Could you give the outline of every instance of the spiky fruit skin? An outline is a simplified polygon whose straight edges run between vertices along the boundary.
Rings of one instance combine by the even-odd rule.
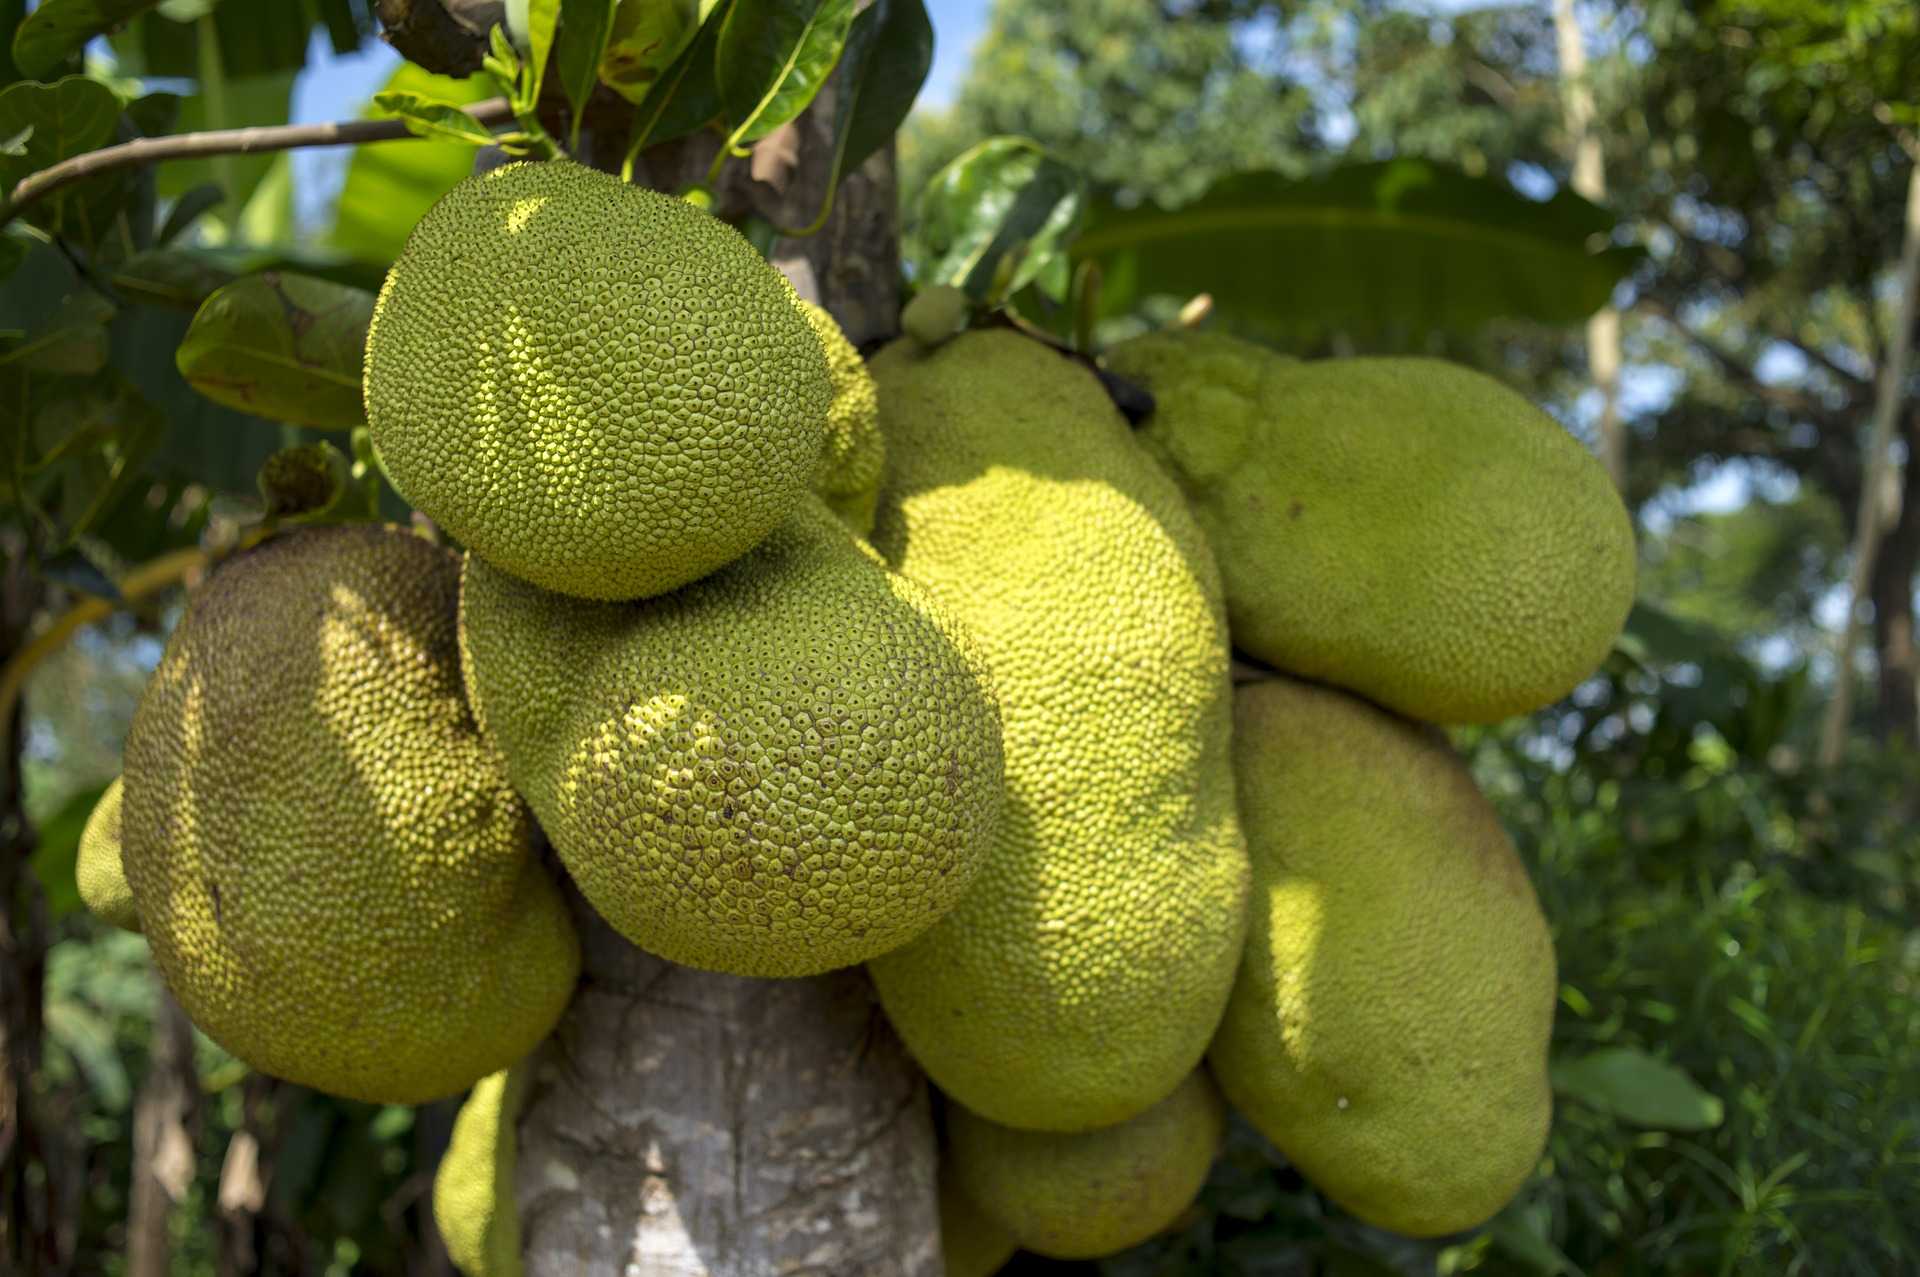
[[[938,1203],[943,1277],[990,1277],[1004,1266],[1018,1248],[1018,1243],[1008,1229],[982,1212],[954,1183],[949,1166],[942,1166],[938,1184]]]
[[[1192,1204],[1205,1181],[1224,1134],[1225,1108],[1218,1090],[1204,1070],[1195,1070],[1158,1104],[1118,1125],[1075,1134],[1015,1129],[995,1124],[954,1105],[948,1108],[949,1157],[956,1186],[981,1212],[1010,1231],[1023,1248],[1056,1259],[1100,1258],[1139,1244],[1168,1227]]]
[[[396,529],[356,525],[299,530],[229,560],[191,600],[136,711],[126,742],[122,826],[124,864],[157,965],[195,1024],[254,1069],[352,1099],[415,1104],[455,1093],[524,1054],[556,1023],[578,976],[578,946],[559,893],[538,859],[532,814],[510,787],[501,758],[481,740],[463,696],[455,635],[458,562],[449,552]]]
[[[1229,759],[1229,657],[1217,577],[1202,537],[1173,484],[1136,445],[1096,378],[1083,367],[1007,329],[968,332],[928,353],[911,341],[895,342],[872,360],[889,457],[874,545],[949,608],[978,640],[1000,694],[1006,745],[1007,809],[981,879],[953,913],[916,942],[870,964],[887,1015],[934,1082],[963,1105],[1003,1125],[1067,1131],[1117,1124],[1161,1100],[1199,1063],[1233,980],[1244,929],[1248,865],[1234,807]]]
[[[523,1277],[521,1233],[514,1183],[518,1159],[517,1122],[531,1078],[531,1065],[521,1063],[476,1082],[457,1115],[446,1150],[435,1172],[432,1196],[433,1219],[453,1262],[465,1277]]]
[[[811,496],[780,529],[739,562],[669,596],[623,604],[599,604],[546,593],[469,557],[461,623],[470,686],[514,776],[581,891],[613,928],[647,951],[686,965],[750,976],[803,976],[857,963],[914,938],[954,906],[973,881],[990,846],[1003,795],[1000,723],[988,676],[969,637],[915,585],[890,571]]]
[[[687,203],[568,161],[513,164],[467,179],[435,204],[416,226],[380,292],[366,342],[365,391],[369,429],[391,479],[407,500],[492,564],[550,590],[614,600],[657,594],[696,579],[744,554],[792,511],[816,471],[831,392],[824,356],[787,283],[735,230]]]
[[[877,391],[862,359],[832,316],[820,306],[801,300],[797,302],[819,340],[827,360],[834,395],[827,416],[826,442],[811,488],[855,532],[864,537],[871,533],[884,461],[884,444],[879,425]]]
[[[1626,618],[1635,593],[1636,556],[1631,520],[1603,468],[1564,428],[1512,390],[1479,372],[1436,359],[1393,357],[1297,361],[1229,336],[1167,331],[1120,344],[1106,357],[1109,369],[1150,389],[1156,404],[1140,435],[1180,482],[1220,562],[1235,646],[1283,671],[1340,685],[1411,717],[1435,723],[1482,723],[1532,711],[1565,695],[1604,659]]]
[[[121,830],[123,783],[117,776],[103,793],[90,815],[80,838],[76,863],[76,883],[81,899],[89,911],[109,925],[135,933],[141,930],[140,920],[122,863]]]
[[[1228,1098],[1313,1183],[1352,1214],[1396,1233],[1431,1237],[1475,1227],[1503,1207],[1535,1168],[1546,1138],[1551,1109],[1547,1056],[1558,986],[1550,937],[1526,873],[1497,817],[1443,737],[1334,689],[1278,678],[1242,686],[1236,696],[1234,767],[1255,872],[1252,920],[1243,967],[1208,1059]]]

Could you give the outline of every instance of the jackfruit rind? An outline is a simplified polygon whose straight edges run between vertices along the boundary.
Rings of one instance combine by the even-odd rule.
[[[456,1116],[449,1143],[434,1176],[432,1199],[433,1218],[452,1262],[467,1277],[522,1277],[521,1230],[514,1185],[518,1158],[517,1122],[532,1076],[532,1065],[524,1062],[477,1081]]]
[[[1009,1230],[1023,1248],[1057,1259],[1100,1258],[1140,1244],[1170,1226],[1193,1203],[1204,1183],[1224,1135],[1225,1108],[1218,1090],[1203,1069],[1192,1072],[1164,1099],[1126,1122],[1092,1131],[1071,1134],[1015,1129],[995,1124],[954,1105],[948,1108],[949,1156],[956,1188],[983,1213]]]
[[[410,502],[487,561],[546,588],[585,597],[615,599],[658,594],[704,575],[747,552],[791,511],[816,470],[831,393],[825,357],[798,309],[792,287],[733,229],[690,204],[569,162],[510,164],[461,182],[422,217],[381,290],[368,333],[365,384],[369,428],[392,482]]]
[[[102,794],[89,816],[79,841],[76,862],[76,883],[79,894],[88,911],[109,925],[132,932],[140,932],[141,924],[124,870],[121,855],[122,779],[117,776]]]
[[[1235,646],[1285,672],[1333,683],[1415,718],[1438,723],[1490,722],[1539,708],[1565,695],[1604,659],[1624,622],[1636,589],[1632,523],[1602,466],[1564,428],[1512,390],[1476,371],[1435,359],[1394,357],[1296,361],[1225,335],[1167,331],[1120,344],[1107,357],[1109,369],[1149,388],[1157,402],[1140,438],[1173,471],[1220,561]]]
[[[887,1015],[934,1082],[963,1105],[1006,1126],[1078,1131],[1123,1121],[1165,1097],[1199,1062],[1231,987],[1243,933],[1248,868],[1231,789],[1229,655],[1217,576],[1202,538],[1172,482],[1142,453],[1091,371],[1039,344],[1005,329],[967,332],[927,354],[912,341],[895,342],[872,360],[889,457],[874,545],[949,608],[978,640],[999,691],[1006,746],[1007,808],[984,872],[956,910],[918,941],[870,964]]]
[[[876,388],[863,360],[831,315],[825,309],[804,300],[797,300],[820,342],[827,361],[834,393],[827,416],[826,442],[812,484],[813,491],[856,533],[864,537],[871,532],[884,459],[884,445],[879,426]]]
[[[514,777],[588,902],[632,943],[677,963],[749,976],[802,976],[857,963],[912,939],[957,904],[986,856],[1002,799],[1000,724],[988,677],[971,639],[912,583],[889,571],[814,497],[744,559],[672,595],[621,604],[592,603],[544,592],[469,556],[461,621],[471,686]]]
[[[942,1165],[938,1182],[938,1205],[943,1277],[990,1277],[1004,1266],[1018,1248],[1018,1243],[1008,1229],[982,1212],[954,1183],[950,1165]]]
[[[1234,745],[1237,785],[1254,866],[1252,921],[1244,963],[1208,1060],[1227,1097],[1315,1185],[1352,1214],[1398,1234],[1433,1236],[1475,1227],[1502,1208],[1534,1170],[1546,1138],[1552,1109],[1547,1065],[1557,986],[1550,936],[1527,875],[1496,815],[1441,736],[1334,689],[1277,678],[1244,686],[1237,692]]]
[[[558,1020],[578,974],[578,946],[558,890],[537,857],[533,817],[510,787],[501,758],[481,741],[462,694],[455,630],[459,562],[447,551],[396,529],[357,525],[309,529],[274,539],[229,561],[191,600],[136,711],[125,747],[123,830],[124,864],[157,965],[195,1024],[254,1069],[352,1099],[409,1105],[453,1094],[526,1053]]]

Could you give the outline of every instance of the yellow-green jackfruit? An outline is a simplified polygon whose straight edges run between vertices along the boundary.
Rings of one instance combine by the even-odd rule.
[[[955,1186],[986,1215],[1008,1229],[1022,1247],[1048,1257],[1066,1259],[1103,1257],[1139,1244],[1170,1226],[1196,1200],[1224,1134],[1225,1108],[1215,1085],[1201,1068],[1189,1074],[1169,1095],[1142,1113],[1115,1126],[1074,1134],[1013,1129],[985,1120],[954,1104],[947,1109],[949,1153]]]
[[[435,1173],[432,1197],[433,1216],[451,1261],[467,1277],[522,1277],[521,1231],[514,1186],[518,1155],[517,1124],[532,1074],[532,1065],[523,1062],[477,1081],[457,1114],[448,1146]]]
[[[90,815],[79,840],[76,864],[76,883],[80,897],[89,911],[109,925],[136,933],[142,928],[122,862],[121,840],[122,780],[116,777],[103,793]]]
[[[469,556],[461,622],[470,687],[514,777],[585,897],[612,926],[642,948],[678,963],[744,975],[798,977],[856,963],[917,936],[958,902],[986,856],[1002,797],[1000,725],[986,671],[968,637],[914,585],[890,571],[811,496],[780,529],[741,561],[667,596],[619,605],[548,594]]]
[[[799,304],[823,347],[833,387],[833,399],[827,415],[826,443],[811,487],[854,532],[864,537],[871,533],[884,459],[884,446],[879,427],[876,389],[864,362],[831,315],[820,307],[800,299]]]
[[[943,1160],[938,1185],[939,1226],[944,1277],[990,1277],[1004,1266],[1018,1248],[1016,1240],[1008,1229],[982,1212],[954,1183],[950,1167]]]
[[[1546,1062],[1557,989],[1551,940],[1524,869],[1492,809],[1443,738],[1336,690],[1279,678],[1243,686],[1236,695],[1235,776],[1254,865],[1252,920],[1242,972],[1208,1058],[1228,1099],[1328,1196],[1362,1219],[1397,1233],[1430,1237],[1476,1226],[1497,1212],[1528,1178],[1542,1151],[1552,1109]]]
[[[1157,403],[1141,434],[1185,490],[1219,560],[1235,646],[1286,672],[1333,683],[1420,720],[1443,723],[1489,722],[1535,709],[1565,695],[1603,659],[1623,625],[1636,588],[1632,523],[1602,467],[1565,429],[1513,391],[1474,370],[1427,358],[1357,358],[1299,362],[1227,336],[1167,331],[1121,344],[1107,358],[1111,370],[1148,387]]]
[[[735,230],[689,204],[568,161],[512,164],[466,180],[437,202],[416,226],[379,295],[366,341],[365,398],[372,439],[395,486],[409,501],[492,564],[546,588],[591,598],[617,599],[658,594],[700,577],[747,552],[794,508],[817,469],[831,392],[824,354],[800,312],[791,286]]]
[[[908,340],[891,345],[873,360],[889,457],[874,545],[956,614],[979,641],[1000,694],[1006,746],[1007,809],[981,879],[955,910],[917,942],[870,964],[887,1015],[934,1082],[963,1105],[1006,1126],[1078,1131],[1121,1122],[1164,1098],[1199,1062],[1230,988],[1244,930],[1248,866],[1231,790],[1229,657],[1217,577],[1203,540],[1173,484],[1136,445],[1093,373],[1048,348],[1005,329],[966,333],[928,353]]]
[[[192,599],[136,711],[124,750],[123,861],[156,962],[192,1020],[227,1050],[261,1071],[353,1099],[414,1104],[454,1093],[528,1052],[559,1018],[578,974],[578,946],[558,890],[538,859],[532,815],[510,787],[502,759],[480,738],[462,692],[455,628],[459,566],[453,554],[397,529],[357,525],[307,529],[269,541],[228,561]]]

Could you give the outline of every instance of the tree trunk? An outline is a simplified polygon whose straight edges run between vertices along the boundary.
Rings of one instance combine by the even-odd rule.
[[[149,1067],[135,1102],[126,1277],[166,1277],[171,1270],[170,1215],[191,1185],[195,1169],[195,1148],[190,1132],[197,1092],[191,1023],[164,983],[158,989]]]
[[[555,1036],[542,1048],[518,1127],[520,1147],[516,1185],[528,1277],[620,1272],[628,1277],[754,1277],[808,1273],[846,1277],[933,1277],[940,1269],[928,1087],[878,1010],[868,978],[860,968],[804,980],[755,980],[681,968],[642,952],[619,937],[574,897],[584,947],[582,984]],[[845,179],[823,230],[812,238],[777,241],[771,256],[801,293],[832,310],[855,344],[888,334],[897,319],[899,269],[891,149]],[[732,164],[717,196],[722,213],[753,211],[778,226],[806,226],[824,203],[835,84],[831,80],[811,110],[757,146],[752,167]],[[716,141],[703,135],[644,155],[636,178],[668,191],[704,175]]]
[[[1920,405],[1907,410],[1904,434],[1909,461],[1905,469],[1899,517],[1887,531],[1874,564],[1870,594],[1874,607],[1874,637],[1878,676],[1874,721],[1877,736],[1884,742],[1902,741],[1910,745],[1920,741],[1920,680],[1915,679],[1920,656],[1916,649],[1914,606],[1914,578],[1920,571],[1920,467],[1911,460],[1920,452]]]

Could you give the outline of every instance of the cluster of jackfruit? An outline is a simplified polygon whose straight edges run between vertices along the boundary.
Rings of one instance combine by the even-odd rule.
[[[80,890],[101,916],[138,929],[194,1022],[254,1068],[357,1099],[412,1103],[473,1088],[434,1195],[452,1254],[473,1277],[517,1271],[512,1185],[521,1058],[558,1022],[580,969],[562,878],[620,935],[665,959],[742,976],[795,977],[866,962],[887,1017],[945,1097],[942,1193],[950,1273],[990,1273],[1017,1247],[1071,1259],[1123,1250],[1175,1222],[1199,1193],[1232,1106],[1348,1211],[1394,1231],[1438,1235],[1487,1220],[1530,1174],[1544,1141],[1555,964],[1546,927],[1511,842],[1434,724],[1490,721],[1561,697],[1605,655],[1633,594],[1632,531],[1603,473],[1555,423],[1485,377],[1429,360],[1291,360],[1225,336],[1157,333],[1109,351],[1107,368],[1152,392],[1153,412],[1134,430],[1087,363],[1007,327],[898,339],[867,361],[731,228],[686,204],[565,162],[512,165],[468,180],[426,214],[380,293],[365,352],[368,425],[392,484],[465,553],[408,530],[357,525],[288,532],[230,560],[193,597],[132,724],[123,770],[82,839]]]

